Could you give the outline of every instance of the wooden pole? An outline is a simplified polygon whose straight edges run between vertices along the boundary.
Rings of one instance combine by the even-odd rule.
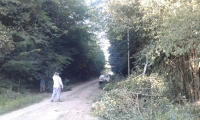
[[[128,76],[130,76],[130,57],[129,44],[130,44],[129,41],[130,43],[129,36],[129,29],[127,29],[127,41],[128,53]]]

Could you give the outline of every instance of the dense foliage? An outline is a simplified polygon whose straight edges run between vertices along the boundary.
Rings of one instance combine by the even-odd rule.
[[[188,0],[184,1],[174,0],[113,0],[108,0],[101,3],[106,7],[101,13],[105,16],[102,22],[104,22],[107,27],[106,31],[108,40],[109,38],[111,45],[109,50],[111,55],[109,59],[113,70],[124,75],[127,75],[127,63],[128,59],[127,54],[127,38],[129,37],[130,41],[130,52],[131,56],[130,60],[132,73],[141,74],[144,70],[144,65],[147,64],[147,71],[148,75],[154,72],[158,73],[163,76],[165,76],[163,80],[168,87],[170,95],[170,100],[175,99],[180,96],[185,96],[190,101],[194,102],[200,99],[200,80],[199,57],[200,53],[199,40],[199,16],[200,0]]]
[[[111,120],[160,120],[178,119],[185,120],[194,120],[199,119],[199,107],[196,107],[196,103],[200,100],[200,87],[199,50],[199,20],[200,0],[115,0],[102,0],[102,4],[106,7],[102,12],[103,16],[102,22],[105,22],[107,37],[111,43],[110,52],[110,56],[109,60],[113,70],[114,71],[123,75],[127,75],[128,47],[127,42],[130,42],[131,66],[132,74],[120,82],[112,81],[103,88],[106,92],[93,104],[92,109],[93,114],[106,119]],[[145,71],[145,66],[147,65],[147,71]]]
[[[177,104],[173,104],[170,101],[165,95],[167,91],[167,88],[164,83],[161,76],[160,78],[157,74],[152,74],[152,75],[143,77],[142,75],[138,76],[129,76],[129,78],[120,82],[107,84],[104,88],[107,92],[104,93],[101,98],[92,105],[92,109],[91,110],[93,115],[95,115],[99,116],[108,120],[167,120],[171,119],[178,120],[197,120],[199,116],[199,108],[197,109],[192,105],[187,103],[184,98],[184,105]]]
[[[65,84],[70,79],[71,83],[74,80],[81,81],[85,80],[93,76],[97,76],[103,68],[105,63],[104,55],[97,43],[95,35],[91,33],[92,29],[85,22],[91,14],[87,13],[88,9],[86,3],[81,0],[64,0],[60,1],[56,0],[0,0],[0,38],[0,71],[1,73],[0,82],[4,84],[0,86],[2,88],[17,90],[31,86],[39,86],[39,79],[42,75],[47,81],[47,89],[52,89],[52,76],[56,70],[60,72]]]

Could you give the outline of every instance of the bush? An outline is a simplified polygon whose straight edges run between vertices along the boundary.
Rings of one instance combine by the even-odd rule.
[[[166,98],[156,98],[140,97],[135,94],[124,89],[115,89],[117,90],[112,90],[109,92],[105,93],[103,97],[92,105],[92,114],[109,120],[144,120],[142,119],[151,120],[196,120],[195,115],[194,117],[191,113],[191,106],[187,105],[183,106],[176,106],[170,103],[168,99]]]
[[[99,84],[99,89],[103,89],[106,85],[107,84],[110,82],[104,81],[100,83]]]
[[[133,78],[129,78],[129,80],[124,81],[113,84],[112,89],[111,84],[105,85],[107,86],[103,89],[107,89],[111,87],[111,90],[106,92],[99,101],[95,102],[92,106],[92,114],[109,120],[164,120],[196,120],[195,116],[191,113],[192,108],[189,104],[179,105],[175,105],[170,102],[167,97],[164,97],[162,93],[166,90],[163,83],[162,84],[162,79],[156,74],[152,74],[151,76],[147,77],[137,76],[139,77]]]
[[[126,79],[122,76],[117,74],[118,75],[115,75],[111,76],[111,78],[109,82],[109,83],[102,85],[100,88],[106,91],[109,91],[114,89],[117,88],[119,82],[123,81]]]

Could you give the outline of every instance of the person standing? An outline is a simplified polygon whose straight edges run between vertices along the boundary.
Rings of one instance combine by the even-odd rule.
[[[57,97],[59,102],[61,102],[60,98],[61,90],[62,88],[63,90],[63,85],[62,80],[59,75],[59,73],[55,72],[54,76],[53,77],[53,93],[51,99],[51,101],[52,103],[55,98],[56,97]]]
[[[40,79],[40,92],[45,92],[45,80],[42,76]]]

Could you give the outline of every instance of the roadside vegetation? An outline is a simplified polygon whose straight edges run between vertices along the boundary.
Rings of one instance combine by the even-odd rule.
[[[52,92],[44,92],[40,93],[38,89],[29,90],[27,89],[23,89],[19,92],[14,91],[10,89],[6,89],[2,88],[1,90],[0,88],[0,94],[1,92],[0,99],[0,115],[3,114],[25,107],[31,105],[35,103],[37,103],[47,98],[51,99]],[[65,85],[62,91],[62,92],[69,91],[71,90],[72,86],[70,85],[66,86]]]
[[[102,87],[106,92],[99,100],[93,104],[92,111],[93,114],[109,120],[199,120],[200,116],[199,104],[195,104],[200,101],[200,28],[200,0],[107,0],[101,2],[101,4],[97,6],[97,11],[103,8],[100,6],[105,6],[101,13],[102,19],[98,19],[106,28],[106,36],[110,43],[109,52],[109,63],[112,67],[112,72],[125,76],[123,79],[115,79],[109,83]]]
[[[27,92],[22,94],[18,92],[13,92],[12,90],[8,89],[1,89],[0,102],[0,115],[13,111],[17,109],[19,109],[35,103],[39,102],[48,97],[49,97],[51,96],[47,93],[37,94],[39,93],[33,93]]]
[[[200,116],[199,112],[200,110],[200,105],[196,105],[191,103],[183,96],[177,96],[175,100],[170,96],[168,87],[166,87],[166,83],[162,82],[164,79],[156,74],[151,74],[151,76],[133,75],[128,78],[120,79],[113,79],[102,89],[105,91],[104,94],[99,95],[99,97],[95,99],[91,109],[91,113],[95,116],[101,117],[101,118],[109,120],[199,120]]]

